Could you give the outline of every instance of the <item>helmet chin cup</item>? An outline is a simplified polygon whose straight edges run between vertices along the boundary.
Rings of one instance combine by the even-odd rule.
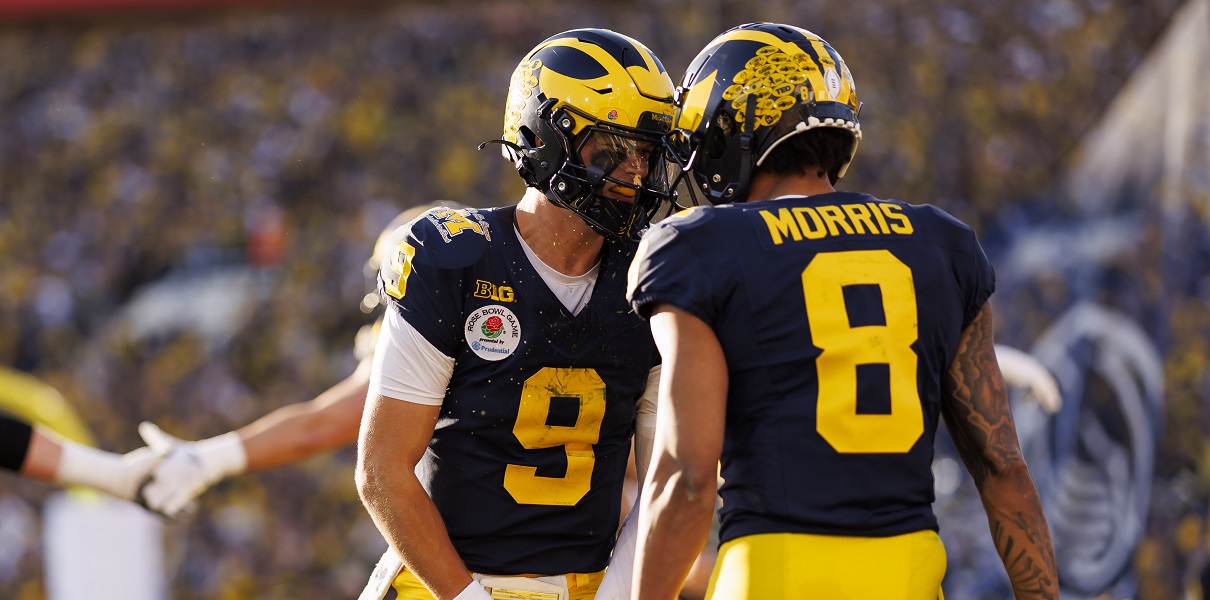
[[[562,171],[553,177],[548,188],[542,191],[555,205],[568,210],[580,217],[588,226],[603,237],[615,239],[629,239],[637,235],[658,209],[659,201],[649,202],[643,199],[642,193],[636,195],[635,202],[627,202],[606,197],[594,192],[597,186],[588,184],[595,176],[590,166],[587,178],[582,179]],[[597,167],[595,177],[598,181],[605,179],[602,170]]]

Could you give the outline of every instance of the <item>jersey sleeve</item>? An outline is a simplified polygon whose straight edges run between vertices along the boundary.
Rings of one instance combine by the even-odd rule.
[[[395,311],[391,311],[384,317],[381,333],[378,337],[376,347],[370,360],[372,364],[368,378],[370,382],[368,393],[371,397],[379,395],[418,404],[441,405],[454,369],[455,359],[443,354],[430,344]]]
[[[971,323],[995,290],[995,273],[972,228],[939,208],[926,205],[939,219],[939,238],[945,239],[953,261],[954,273],[963,296],[963,330]]]
[[[668,219],[653,227],[644,235],[630,269],[628,280],[628,298],[634,311],[644,318],[649,318],[655,304],[666,303],[691,313],[709,324],[713,324],[719,312],[713,302],[716,285],[705,268],[692,239],[704,222],[709,219],[708,208],[696,208]]]
[[[460,342],[464,298],[463,275],[482,255],[486,247],[486,239],[482,232],[486,226],[473,210],[454,210],[439,208],[428,212],[395,232],[391,237],[390,250],[384,258],[379,273],[379,289],[390,310],[394,310],[429,343],[444,355],[454,358]]]
[[[964,315],[963,328],[970,324],[978,314],[988,299],[995,290],[995,275],[994,270],[986,256],[973,231],[971,231],[969,237],[972,278],[967,293],[968,304]]]

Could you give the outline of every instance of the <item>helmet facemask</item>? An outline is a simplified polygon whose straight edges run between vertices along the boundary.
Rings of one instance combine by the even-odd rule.
[[[536,188],[557,205],[575,213],[600,235],[617,239],[636,239],[648,225],[663,201],[672,201],[670,169],[664,132],[656,122],[653,130],[626,127],[604,123],[567,104],[547,116],[552,102],[548,101],[540,110],[536,132],[524,126],[518,129],[519,145],[503,141],[505,155],[512,160],[528,186]],[[628,200],[610,197],[608,193],[626,196]],[[589,122],[576,133],[578,123]],[[618,169],[629,163],[633,168]]]
[[[663,201],[670,199],[668,169],[662,132],[647,131],[611,125],[593,119],[567,105],[553,116],[551,127],[563,148],[561,165],[545,186],[537,186],[553,202],[576,213],[593,229],[603,236],[626,239],[636,237],[646,227]],[[590,123],[573,136],[569,135],[578,118]]]

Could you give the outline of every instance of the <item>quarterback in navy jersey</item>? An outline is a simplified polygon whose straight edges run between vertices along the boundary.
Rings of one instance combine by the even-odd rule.
[[[371,383],[360,436],[357,481],[363,501],[390,545],[362,598],[453,598],[524,597],[578,600],[593,598],[611,575],[625,580],[608,588],[627,591],[633,550],[615,553],[622,488],[633,435],[639,471],[649,458],[659,372],[658,354],[645,321],[631,311],[625,297],[626,274],[641,232],[669,191],[662,144],[674,112],[671,81],[656,57],[638,42],[609,30],[575,30],[548,38],[521,61],[511,80],[502,146],[529,187],[516,207],[431,211],[399,230],[381,267],[380,282],[388,304],[371,371]],[[622,528],[633,539],[634,522]]]
[[[1057,598],[1054,556],[1040,502],[1021,454],[993,346],[990,298],[995,277],[972,229],[939,209],[834,190],[861,140],[855,84],[840,55],[818,36],[796,27],[763,23],[736,27],[713,40],[689,67],[679,94],[677,126],[684,134],[683,162],[695,188],[719,206],[697,207],[659,223],[646,234],[632,268],[629,295],[637,312],[649,317],[664,364],[655,453],[643,494],[635,596],[670,600],[706,536],[721,459],[721,545],[708,598],[889,598],[919,600],[940,598],[946,559],[931,506],[933,441],[942,416],[981,493],[995,540],[1018,598]]]
[[[460,557],[473,572],[499,574],[548,573],[588,573],[602,570],[608,561],[619,519],[621,491],[639,399],[658,360],[647,324],[628,308],[623,284],[635,244],[625,241],[607,241],[596,275],[598,282],[620,282],[597,287],[582,308],[574,314],[556,297],[529,256],[514,227],[515,206],[483,210],[434,210],[410,225],[404,243],[409,272],[403,280],[401,263],[386,264],[384,286],[394,305],[387,329],[412,329],[443,356],[454,358],[437,425],[419,467],[420,480],[440,511]]]

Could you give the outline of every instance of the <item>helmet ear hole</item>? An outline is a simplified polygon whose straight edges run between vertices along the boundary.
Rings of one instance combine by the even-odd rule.
[[[730,115],[724,112],[720,112],[716,119],[716,126],[711,128],[707,135],[704,148],[708,157],[714,161],[722,157],[726,150],[731,133],[734,129],[734,124]]]
[[[518,129],[518,135],[523,139],[525,147],[534,148],[544,145],[542,141],[533,130],[526,126],[520,126]]]

